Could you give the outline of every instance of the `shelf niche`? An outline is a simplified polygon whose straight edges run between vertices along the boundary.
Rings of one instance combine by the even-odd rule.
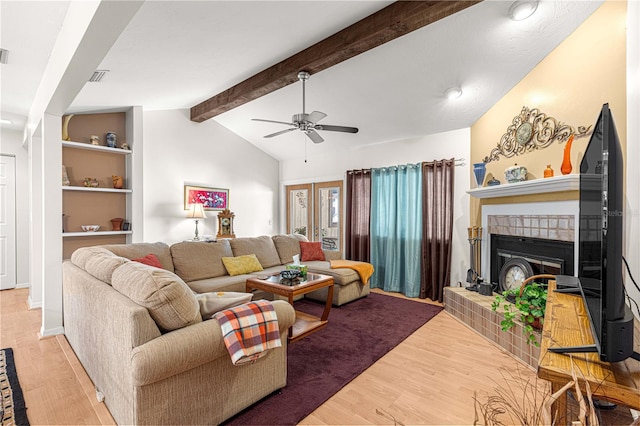
[[[62,141],[62,160],[70,181],[70,186],[62,186],[63,210],[62,226],[63,230],[63,258],[68,259],[77,248],[94,245],[127,243],[131,232],[113,232],[111,219],[120,217],[130,221],[127,217],[127,204],[131,202],[130,159],[131,150],[123,150],[119,148],[125,140],[126,130],[126,112],[116,112],[114,113],[76,114],[69,120],[68,134],[71,141]],[[115,132],[117,136],[117,148],[106,147],[106,132]],[[112,175],[124,176],[124,189],[113,189]],[[98,179],[98,188],[85,188],[83,182],[86,177]],[[100,225],[100,232],[83,233],[81,225]],[[92,145],[89,140],[93,134],[100,138],[100,146]]]

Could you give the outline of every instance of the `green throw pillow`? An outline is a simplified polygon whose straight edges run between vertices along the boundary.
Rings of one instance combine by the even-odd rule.
[[[244,274],[261,271],[264,269],[254,253],[249,255],[245,255],[233,257],[222,257],[222,261],[229,275],[232,276]]]

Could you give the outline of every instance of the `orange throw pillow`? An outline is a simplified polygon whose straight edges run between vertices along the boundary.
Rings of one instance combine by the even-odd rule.
[[[320,242],[306,242],[300,241],[301,261],[310,261],[317,260],[324,261],[326,260]]]
[[[132,260],[146,265],[163,269],[163,267],[157,256],[154,254],[149,254],[141,258],[135,259]]]

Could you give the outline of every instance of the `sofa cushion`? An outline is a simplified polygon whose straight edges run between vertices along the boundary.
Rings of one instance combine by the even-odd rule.
[[[303,242],[299,242],[301,255],[301,261],[324,261],[325,257],[322,249],[321,242]]]
[[[255,254],[248,254],[250,255],[245,255],[233,257],[223,257],[222,261],[229,275],[233,276],[251,273],[254,272],[262,271],[263,269]]]
[[[208,293],[196,294],[195,295],[200,307],[200,313],[203,319],[209,319],[217,312],[250,302],[252,298],[252,293],[234,292],[206,292]]]
[[[263,268],[267,268],[281,264],[279,256],[271,236],[261,236],[259,237],[241,238],[231,239],[230,242],[231,247],[234,256],[240,256],[244,255],[255,254],[260,263]]]
[[[202,293],[216,291],[242,292],[246,291],[246,280],[255,276],[249,274],[244,275],[234,276],[226,275],[219,277],[193,281],[188,282],[187,284],[195,293]]]
[[[223,276],[228,273],[222,261],[222,257],[233,257],[233,253],[228,239],[221,239],[216,242],[184,242],[173,244],[170,249],[176,274],[186,282]]]
[[[174,272],[174,267],[169,246],[163,242],[158,242],[154,243],[117,244],[99,246],[109,250],[118,256],[124,257],[131,260],[141,258],[151,253],[156,255],[165,269],[171,272]]]
[[[292,263],[294,255],[300,255],[300,241],[307,241],[306,237],[298,234],[290,234],[288,235],[274,235],[272,238],[280,259],[280,264],[284,265]]]
[[[115,270],[112,277],[112,287],[138,304],[146,308],[160,329],[164,331],[172,331],[202,321],[198,302],[189,287],[175,274],[165,270],[152,267],[136,262],[127,262]]]
[[[138,262],[146,265],[162,269],[162,265],[158,258],[155,254],[151,253],[141,258],[136,259],[132,259],[132,261]]]
[[[308,272],[317,273],[332,276],[336,285],[340,285],[342,286],[347,285],[355,281],[359,281],[360,277],[356,271],[352,269],[342,268],[331,268],[329,261],[311,261],[304,264],[308,266]]]
[[[95,247],[85,247],[77,249],[72,253],[71,262],[77,266],[83,269],[96,278],[111,285],[113,272],[123,264],[130,261],[125,258],[117,256],[112,252],[104,248]]]

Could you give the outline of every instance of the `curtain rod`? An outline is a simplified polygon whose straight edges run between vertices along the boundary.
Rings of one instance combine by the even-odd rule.
[[[357,170],[349,170],[348,169],[347,174],[360,173],[370,173],[372,169],[359,169]],[[455,158],[454,161],[455,166],[464,166],[466,165],[465,160],[465,158]],[[397,166],[389,166],[385,167],[382,168],[397,167],[399,166]],[[420,164],[422,163],[418,163],[416,164]]]

